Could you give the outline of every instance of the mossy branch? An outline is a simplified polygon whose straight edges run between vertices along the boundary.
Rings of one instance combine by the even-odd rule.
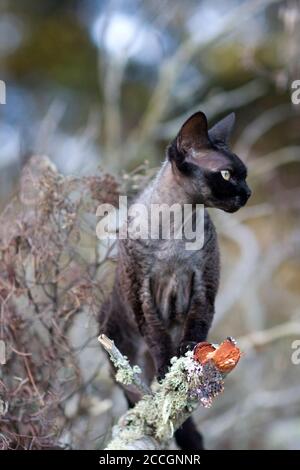
[[[126,356],[123,355],[115,345],[113,341],[109,339],[106,335],[102,334],[98,338],[99,341],[108,353],[112,362],[117,370],[116,375],[116,380],[126,386],[131,385],[135,386],[136,388],[142,396],[145,395],[152,394],[151,390],[147,385],[143,383],[139,376],[141,370],[138,365],[131,366]]]
[[[199,343],[194,352],[188,351],[185,356],[179,358],[175,357],[171,360],[171,365],[169,371],[161,383],[154,382],[150,390],[143,384],[138,375],[141,371],[136,365],[132,367],[111,340],[104,335],[100,335],[99,341],[109,354],[112,361],[117,370],[116,380],[127,386],[133,383],[144,395],[133,409],[128,410],[119,420],[118,424],[114,426],[112,438],[106,449],[110,450],[165,449],[174,433],[199,405],[210,407],[214,397],[223,391],[223,381],[228,372],[234,368],[240,357],[240,351],[230,338],[216,348],[208,343]]]

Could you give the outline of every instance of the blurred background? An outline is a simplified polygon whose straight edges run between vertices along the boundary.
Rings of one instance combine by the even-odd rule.
[[[297,0],[216,0],[123,0],[56,0],[32,1],[0,0],[0,79],[6,82],[6,104],[0,105],[0,206],[3,210],[18,190],[21,172],[31,155],[47,155],[64,177],[85,178],[105,171],[118,176],[118,182],[135,192],[152,175],[163,160],[166,145],[176,134],[183,121],[196,110],[204,111],[212,124],[231,111],[236,111],[237,122],[232,141],[234,151],[247,163],[252,197],[246,208],[233,215],[211,211],[220,235],[222,266],[222,281],[217,303],[215,320],[209,339],[215,343],[230,335],[236,337],[246,354],[237,369],[227,381],[224,394],[218,398],[211,410],[200,409],[196,418],[206,438],[207,447],[213,449],[300,449],[300,366],[292,362],[293,342],[300,338],[300,253],[299,249],[300,233],[300,105],[291,104],[292,82],[300,78],[300,6]],[[86,322],[88,307],[83,303],[76,311],[77,329],[70,340],[81,381],[68,396],[54,402],[61,417],[55,421],[55,429],[61,443],[77,448],[101,448],[114,421],[126,408],[124,399],[109,377],[106,360],[95,340],[97,329],[95,319]],[[104,293],[109,293],[111,279],[106,267]],[[4,382],[9,370],[3,365],[0,376]],[[95,277],[96,284],[103,282],[102,270]],[[83,249],[77,248],[81,254],[89,252],[85,242]],[[19,372],[21,382],[27,369]],[[9,420],[4,418],[9,436]],[[85,346],[77,346],[79,337]],[[11,438],[5,437],[3,447]]]

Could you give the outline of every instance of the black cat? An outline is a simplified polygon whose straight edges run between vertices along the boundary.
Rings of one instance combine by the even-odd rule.
[[[114,289],[111,296],[103,306],[100,317],[101,331],[114,340],[122,352],[127,355],[131,362],[140,364],[149,383],[156,374],[161,378],[167,371],[172,355],[185,353],[186,348],[206,339],[214,314],[214,304],[219,282],[219,253],[215,229],[206,209],[204,241],[202,248],[197,250],[186,250],[186,239],[127,239],[119,241],[119,257]],[[183,125],[174,141],[168,147],[166,160],[154,180],[138,197],[136,201],[150,209],[152,204],[189,204],[194,207],[198,204],[221,209],[228,212],[233,212],[245,205],[251,193],[246,181],[247,171],[245,166],[239,158],[228,149],[228,141],[234,122],[234,114],[230,114],[208,131],[207,119],[201,111],[190,117]],[[203,449],[202,437],[197,431],[190,418],[175,435],[178,444],[184,449]],[[137,398],[127,392],[128,399],[133,403]]]

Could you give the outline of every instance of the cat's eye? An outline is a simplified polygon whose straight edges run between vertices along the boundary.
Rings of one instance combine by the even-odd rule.
[[[229,170],[222,170],[221,173],[222,177],[227,181],[230,180],[231,174]]]

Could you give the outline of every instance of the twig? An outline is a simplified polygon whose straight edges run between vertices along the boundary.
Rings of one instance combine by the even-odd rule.
[[[256,331],[254,332],[239,338],[239,344],[243,350],[248,350],[252,348],[259,347],[266,345],[281,338],[289,336],[300,336],[300,322],[287,322],[262,331]]]
[[[35,392],[37,395],[42,406],[44,406],[44,402],[43,398],[40,393],[37,387],[31,371],[30,368],[27,357],[25,356],[23,356],[25,367],[30,381],[33,387]]]
[[[216,94],[197,104],[191,108],[185,113],[165,123],[161,124],[156,133],[156,137],[168,139],[173,138],[182,124],[189,116],[200,109],[206,113],[210,119],[215,117],[217,114],[242,107],[251,102],[264,95],[266,91],[266,87],[265,84],[258,80],[254,80],[231,91],[226,90]]]
[[[122,377],[115,376],[118,381],[118,377],[122,383],[127,384],[131,384],[135,385],[138,390],[142,393],[142,395],[148,394],[152,394],[151,390],[140,380],[139,374],[141,371],[139,367],[135,366],[131,367],[129,362],[125,355],[124,357],[116,346],[115,347],[114,341],[110,340],[105,334],[101,334],[98,339],[101,344],[108,353],[113,363],[117,369],[122,371]]]
[[[140,124],[132,133],[129,140],[132,145],[132,150],[138,151],[143,143],[143,146],[154,132],[157,125],[165,114],[168,106],[172,89],[175,82],[180,72],[190,61],[196,52],[200,54],[204,49],[237,30],[236,25],[241,26],[243,22],[247,21],[263,9],[272,4],[278,3],[281,0],[254,0],[251,2],[245,2],[226,15],[220,28],[208,38],[200,43],[195,41],[193,37],[189,37],[181,45],[173,56],[165,62],[160,71],[159,80],[151,98],[147,109],[142,119]]]
[[[271,129],[278,124],[283,122],[288,119],[292,116],[292,109],[291,105],[283,104],[284,105],[277,106],[267,110],[262,113],[251,122],[247,124],[247,126],[240,136],[235,148],[236,153],[243,155],[243,159],[247,160],[254,144]]]

